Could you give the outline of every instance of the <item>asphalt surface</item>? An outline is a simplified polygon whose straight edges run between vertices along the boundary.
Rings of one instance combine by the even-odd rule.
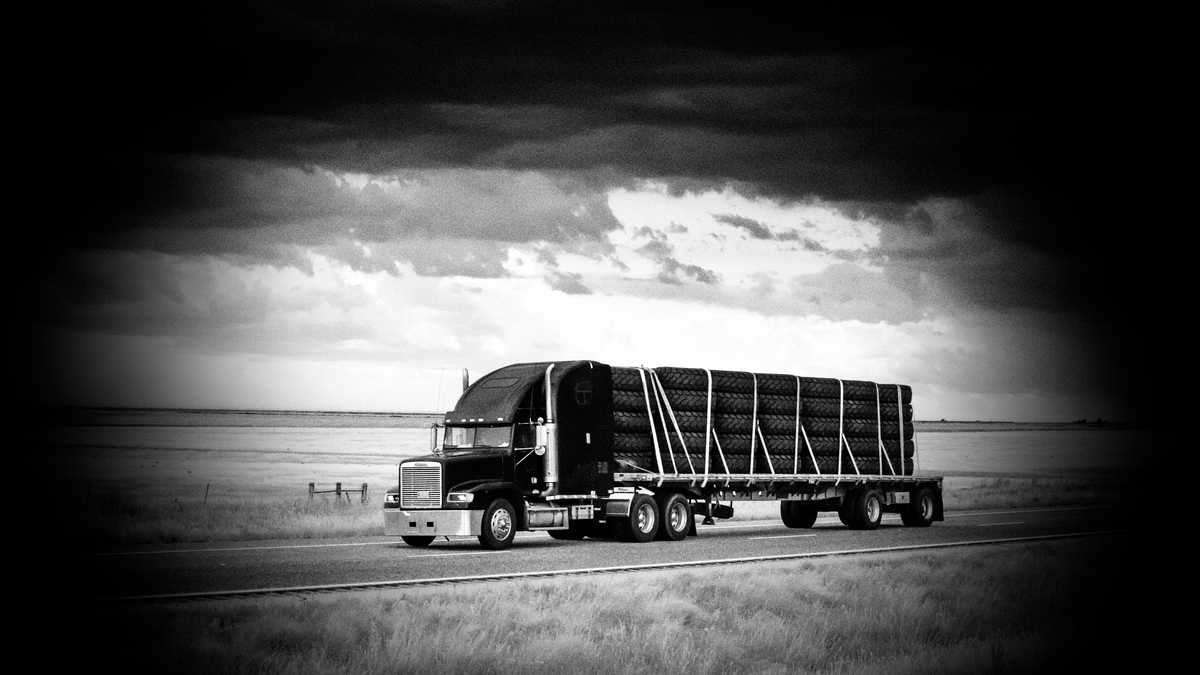
[[[875,531],[850,531],[841,525],[834,514],[823,514],[812,530],[790,530],[777,521],[720,521],[714,526],[697,526],[698,536],[681,541],[638,544],[610,541],[557,541],[542,533],[519,533],[512,548],[498,553],[481,548],[474,537],[438,541],[426,548],[411,548],[395,538],[383,537],[331,540],[296,540],[141,548],[90,555],[81,568],[90,578],[89,588],[101,598],[428,579],[662,563],[694,562],[746,557],[853,550],[1103,532],[1126,527],[1119,511],[1101,506],[952,512],[929,528],[902,527],[898,516],[886,515],[883,525]]]

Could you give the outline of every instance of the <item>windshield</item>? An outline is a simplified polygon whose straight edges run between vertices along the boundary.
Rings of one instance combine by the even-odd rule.
[[[445,427],[444,448],[470,448],[474,447],[505,448],[511,447],[512,426],[487,426],[483,427]]]

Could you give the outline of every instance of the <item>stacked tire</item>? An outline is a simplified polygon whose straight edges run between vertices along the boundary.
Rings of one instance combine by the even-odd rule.
[[[714,443],[710,447],[710,472],[742,473],[838,473],[853,474],[860,474],[912,475],[913,441],[911,387],[870,382],[726,371],[712,371],[712,424],[724,455],[724,465]],[[664,472],[703,473],[708,397],[708,377],[703,369],[659,368],[655,370],[666,396],[656,400],[647,370],[645,390],[641,373],[635,368],[613,367],[614,457],[624,470],[658,470],[654,449],[657,437]],[[811,457],[797,431],[797,410],[813,452]],[[753,427],[755,419],[761,432],[761,439]],[[847,443],[839,443],[839,429]],[[667,400],[675,419],[668,413]],[[885,459],[879,448],[881,438]]]

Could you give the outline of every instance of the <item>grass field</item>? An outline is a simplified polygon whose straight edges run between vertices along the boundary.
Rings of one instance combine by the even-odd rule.
[[[1013,672],[1078,670],[1089,656],[1116,668],[1138,644],[1136,632],[1111,619],[1131,612],[1123,538],[1102,538],[959,550],[670,571],[286,598],[103,608],[91,624],[110,628],[95,634],[112,660],[157,671],[224,672],[546,672],[610,673],[841,672]]]

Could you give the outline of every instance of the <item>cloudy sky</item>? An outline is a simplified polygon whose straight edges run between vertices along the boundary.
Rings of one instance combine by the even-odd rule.
[[[1144,416],[1142,320],[1133,300],[1149,286],[1137,246],[1108,232],[1135,212],[1110,170],[1123,142],[1110,126],[1130,103],[1112,87],[1129,73],[1092,19],[1030,21],[1018,11],[991,17],[776,15],[742,2],[700,13],[679,5],[443,1],[336,3],[281,9],[274,3],[215,4],[200,14],[93,15],[56,37],[71,63],[43,84],[55,167],[39,244],[28,257],[34,368],[52,402],[107,405],[364,410],[439,410],[451,406],[459,367],[481,373],[517,361],[585,358],[621,365],[684,365],[903,382],[915,386],[919,418],[1065,420],[1081,418],[1135,419]]]

